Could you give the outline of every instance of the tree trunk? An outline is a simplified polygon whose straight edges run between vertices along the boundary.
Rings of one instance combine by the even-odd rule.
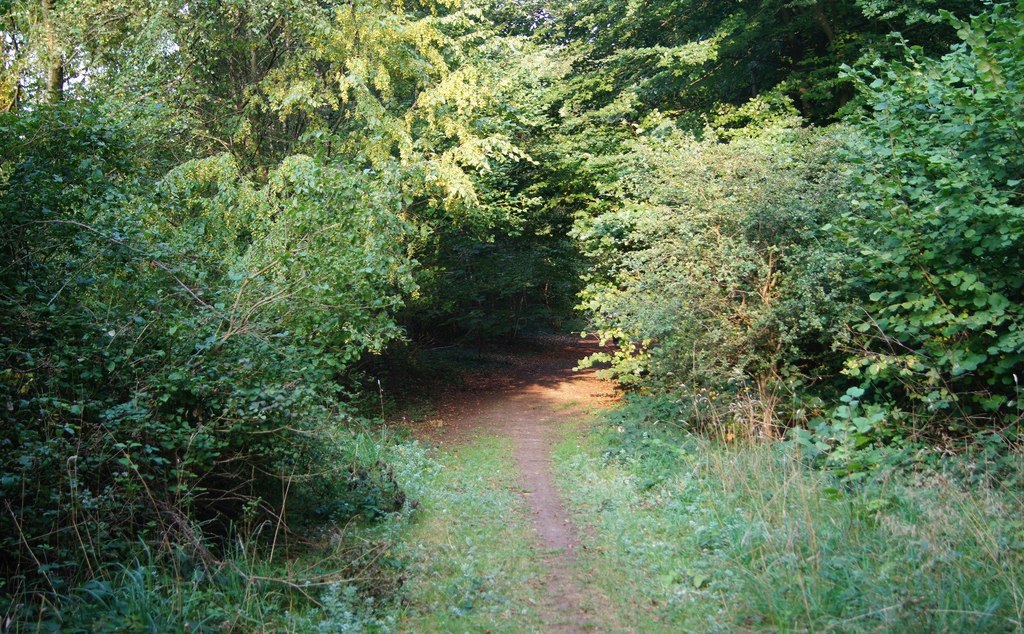
[[[813,6],[815,17],[826,37],[830,46],[834,46],[836,42],[836,37],[835,32],[831,23],[823,8],[819,2],[816,2]]]
[[[54,0],[41,0],[43,10],[44,26],[46,37],[47,57],[49,61],[49,66],[47,70],[46,91],[47,101],[54,104],[63,102],[64,92],[64,83],[65,77],[63,56],[58,46],[53,19],[53,6]]]

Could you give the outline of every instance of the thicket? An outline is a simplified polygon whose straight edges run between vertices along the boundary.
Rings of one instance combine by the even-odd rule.
[[[284,161],[259,188],[243,177],[227,155],[186,163],[151,181],[137,165],[139,145],[128,130],[87,106],[43,107],[0,127],[14,142],[5,158],[4,322],[6,415],[3,492],[6,506],[4,548],[8,572],[37,560],[48,578],[60,579],[64,566],[98,567],[110,552],[127,547],[126,536],[163,531],[172,543],[194,543],[200,523],[233,521],[247,504],[281,507],[270,481],[311,473],[342,473],[348,463],[336,438],[346,417],[342,372],[367,349],[381,346],[398,331],[388,314],[410,283],[397,240],[405,228],[382,206],[352,203],[364,177],[302,157]]]
[[[789,120],[725,142],[710,128],[701,140],[671,129],[634,143],[619,162],[626,171],[621,182],[622,208],[578,222],[575,234],[602,266],[582,294],[583,305],[594,314],[602,337],[620,342],[616,351],[593,359],[613,361],[612,372],[621,382],[637,385],[682,386],[731,386],[763,400],[756,415],[767,435],[774,435],[772,417],[784,386],[793,380],[820,381],[837,373],[842,362],[832,348],[848,310],[840,269],[830,257],[838,251],[838,241],[826,226],[843,208],[837,195],[847,183],[835,154],[844,137],[844,131],[804,130]]]
[[[1024,102],[1020,89],[1024,78],[1024,19],[1020,6],[1001,5],[973,20],[961,21],[947,15],[962,41],[940,59],[923,58],[918,51],[907,51],[905,58],[850,74],[859,78],[869,112],[854,121],[858,132],[843,156],[851,162],[854,181],[849,210],[838,225],[847,242],[860,248],[846,263],[863,308],[862,318],[854,324],[856,355],[849,360],[851,376],[863,376],[880,390],[922,403],[929,411],[963,419],[1013,416],[1018,414],[1019,375],[1024,369],[1024,333],[1022,329],[1024,285],[1015,264],[1024,246],[1024,163],[1020,155],[1024,126],[1016,113]]]
[[[693,423],[732,437],[743,433],[776,438],[797,427],[795,438],[812,454],[857,471],[882,459],[859,451],[880,445],[903,446],[916,440],[953,443],[968,436],[1015,443],[1020,430],[1021,282],[1014,260],[1021,250],[1021,185],[1019,109],[1022,55],[1020,7],[999,5],[969,20],[944,12],[932,21],[955,30],[958,42],[937,58],[893,35],[894,58],[843,66],[837,79],[857,88],[843,124],[810,127],[781,89],[707,115],[702,128],[682,132],[655,112],[634,125],[634,137],[618,144],[604,180],[605,200],[577,221],[574,233],[597,266],[581,296],[601,338],[618,343],[617,351],[591,359],[611,362],[610,374],[641,388],[676,393]]]

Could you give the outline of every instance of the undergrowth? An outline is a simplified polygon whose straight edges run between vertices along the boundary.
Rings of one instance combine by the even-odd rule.
[[[970,457],[949,458],[908,468],[880,468],[858,482],[808,465],[797,444],[710,441],[651,413],[653,403],[638,398],[607,417],[600,432],[583,438],[569,437],[556,449],[557,474],[589,542],[584,564],[593,567],[603,588],[644,631],[925,631],[1010,632],[1024,628],[1024,493],[1014,480],[970,480]],[[1020,453],[1001,457],[1004,469],[1024,470]]]
[[[389,432],[366,430],[347,437],[348,462],[338,467],[345,475],[343,484],[319,489],[320,495],[289,498],[286,490],[281,494],[288,507],[279,510],[297,518],[290,522],[268,520],[254,509],[230,530],[226,542],[165,543],[156,547],[140,540],[125,561],[98,568],[89,580],[52,587],[47,592],[30,591],[14,577],[1,581],[1,632],[190,632],[367,632],[532,631],[538,627],[539,580],[543,574],[535,558],[523,555],[532,551],[534,535],[516,483],[516,472],[508,439],[488,438],[436,455],[417,442],[405,440]]]
[[[230,530],[228,538],[218,544],[196,531],[193,542],[137,542],[124,561],[96,568],[90,577],[72,584],[53,577],[46,591],[39,591],[16,576],[0,581],[2,632],[334,632],[393,631],[402,580],[401,567],[391,552],[396,540],[415,521],[417,504],[406,495],[408,490],[420,491],[417,481],[433,464],[419,444],[403,441],[387,432],[354,433],[347,443],[348,463],[338,467],[347,474],[334,486],[323,488],[320,497],[301,496],[290,501],[286,490],[281,497],[296,508],[281,508],[277,520],[267,519],[254,507]],[[294,513],[306,518],[302,521],[285,522],[284,515]]]

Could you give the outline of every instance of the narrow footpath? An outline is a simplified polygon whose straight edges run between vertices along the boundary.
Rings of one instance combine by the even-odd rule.
[[[536,554],[545,573],[543,600],[537,607],[545,631],[570,633],[605,631],[607,615],[594,613],[600,599],[593,596],[586,574],[575,565],[580,542],[577,531],[556,487],[552,466],[552,448],[570,425],[578,424],[599,409],[608,407],[619,398],[611,384],[596,377],[593,370],[573,370],[579,359],[597,350],[596,343],[565,337],[532,342],[532,351],[507,355],[488,355],[494,366],[468,377],[465,386],[441,397],[436,404],[438,416],[420,427],[421,435],[431,443],[442,447],[463,445],[483,436],[501,436],[511,438],[521,493],[530,511],[536,539]]]

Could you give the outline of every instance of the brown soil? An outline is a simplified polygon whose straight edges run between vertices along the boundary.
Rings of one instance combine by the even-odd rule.
[[[551,456],[552,445],[561,437],[559,430],[588,411],[609,405],[619,398],[611,384],[597,378],[592,370],[573,371],[579,359],[598,350],[597,343],[569,337],[527,341],[526,351],[509,354],[498,352],[480,353],[486,368],[467,377],[464,385],[440,395],[435,404],[438,415],[418,425],[416,432],[425,440],[437,445],[467,442],[477,435],[507,435],[514,441],[520,488],[531,510],[538,543],[547,572],[545,605],[540,606],[546,632],[579,632],[597,629],[596,616],[587,612],[587,607],[601,601],[588,593],[586,580],[578,578],[573,564],[579,544],[576,528],[568,515],[554,481]]]

